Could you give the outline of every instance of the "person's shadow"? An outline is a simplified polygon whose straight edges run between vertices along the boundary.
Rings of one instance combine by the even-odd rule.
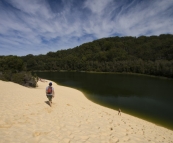
[[[51,104],[50,106],[49,101],[45,101],[45,103],[49,105],[51,108]]]

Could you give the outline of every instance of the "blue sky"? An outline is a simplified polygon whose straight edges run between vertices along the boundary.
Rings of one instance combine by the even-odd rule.
[[[0,55],[15,55],[22,56],[30,54],[36,55],[48,53],[50,51],[54,52],[63,49],[73,48],[87,42],[106,37],[119,36],[137,36],[144,35],[148,36],[153,35],[168,34],[173,34],[173,0],[0,0]]]

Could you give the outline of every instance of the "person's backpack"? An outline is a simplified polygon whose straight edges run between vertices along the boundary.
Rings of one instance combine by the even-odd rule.
[[[49,86],[47,92],[48,94],[52,94],[52,88],[53,87]]]

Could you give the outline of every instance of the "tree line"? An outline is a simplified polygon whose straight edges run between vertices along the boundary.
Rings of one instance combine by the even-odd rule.
[[[92,42],[86,43],[71,49],[56,51],[58,52],[50,52],[45,55],[39,55],[35,56],[30,54],[26,56],[21,57],[26,64],[28,70],[33,71],[59,71],[63,70],[68,71],[85,71],[108,72],[126,72],[146,74],[159,76],[163,76],[173,78],[173,35],[167,34],[163,34],[158,36],[152,36],[148,37],[146,36],[141,36],[137,38],[135,37],[113,37],[100,39]]]
[[[79,46],[75,47],[71,49],[64,50],[60,50],[56,52],[49,52],[45,55],[34,55],[30,54],[25,56],[18,57],[12,56],[0,56],[0,70],[2,75],[3,71],[9,68],[14,72],[25,71],[78,71],[110,72],[121,72],[136,73],[168,77],[173,79],[173,35],[169,34],[162,34],[158,36],[154,36],[126,37],[112,37],[99,39],[92,42],[85,43]],[[17,60],[15,63],[19,63],[14,65],[10,61],[12,57]],[[8,60],[3,64],[4,59]],[[8,68],[6,67],[8,64]]]

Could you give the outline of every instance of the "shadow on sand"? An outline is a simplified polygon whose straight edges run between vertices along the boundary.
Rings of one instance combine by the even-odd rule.
[[[51,107],[50,103],[48,102],[50,101],[45,101],[45,103],[49,105]]]

